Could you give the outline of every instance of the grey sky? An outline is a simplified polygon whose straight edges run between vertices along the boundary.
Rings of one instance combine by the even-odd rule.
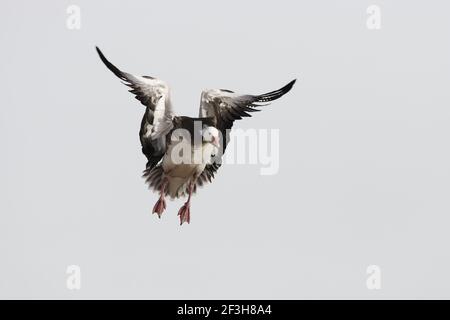
[[[450,113],[449,4],[443,1],[237,1],[3,1],[0,16],[0,73],[0,143],[2,150],[0,161],[0,298],[210,298],[297,298],[450,298],[449,215]],[[253,117],[234,124],[240,128],[280,129],[280,166],[278,175],[262,176],[258,165],[225,165],[215,180],[192,199],[192,224],[179,226],[176,214],[184,200],[170,202],[161,220],[150,212],[158,196],[148,191],[140,175],[146,163],[137,138],[143,107],[99,60],[93,46],[98,45],[115,65],[132,73],[157,76],[172,85],[173,102],[176,113],[197,116],[201,89],[220,87],[246,93],[261,93],[276,89],[294,78],[299,78],[293,91]],[[81,266],[81,291],[71,291],[66,288],[66,267],[73,264]],[[366,267],[373,264],[381,266],[382,290],[366,289]],[[66,7],[72,3],[81,7],[81,30],[66,29]],[[373,3],[381,7],[381,30],[366,29],[366,8]]]

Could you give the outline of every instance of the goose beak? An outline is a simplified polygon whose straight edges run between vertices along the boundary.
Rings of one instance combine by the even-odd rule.
[[[220,147],[220,144],[219,137],[213,137],[213,139],[212,144],[218,148]]]

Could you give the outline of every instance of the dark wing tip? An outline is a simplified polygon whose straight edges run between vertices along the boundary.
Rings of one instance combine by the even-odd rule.
[[[123,72],[119,70],[119,69],[106,59],[106,58],[98,47],[96,45],[96,50],[99,55],[99,56],[102,61],[107,67],[110,70],[118,77],[122,79],[124,78]]]
[[[292,88],[295,83],[296,83],[297,79],[293,79],[292,81],[288,83],[285,87],[288,87],[288,91]]]
[[[97,45],[96,47],[95,45],[96,50],[100,57],[102,61],[107,59],[105,57],[103,54]]]
[[[280,91],[282,94],[283,95],[291,90],[297,80],[298,79],[295,79],[291,81],[286,85],[280,89],[276,91]]]
[[[297,79],[291,80],[288,84],[281,88],[277,90],[264,94],[257,96],[258,102],[267,102],[275,100],[279,98],[291,90]]]

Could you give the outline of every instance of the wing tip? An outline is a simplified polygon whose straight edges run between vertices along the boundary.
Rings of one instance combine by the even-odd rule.
[[[281,88],[277,90],[258,96],[258,102],[269,102],[278,99],[290,91],[294,85],[297,80],[298,79],[294,79],[287,84]]]
[[[291,90],[295,83],[296,83],[297,79],[295,78],[282,88],[279,90],[284,92],[283,93],[283,94],[286,93]]]
[[[276,99],[284,95],[290,91],[296,82],[298,80],[295,78],[283,87],[278,90],[274,92],[274,97],[276,97]]]
[[[110,62],[108,61],[98,46],[95,46],[95,48],[99,56],[102,61],[103,62],[109,67]]]
[[[95,46],[95,48],[100,57],[104,57],[104,56],[102,52],[98,46]]]
[[[112,72],[118,77],[123,80],[125,80],[123,75],[122,71],[115,66],[107,59],[99,48],[98,46],[95,46],[97,52],[101,60],[111,72]]]

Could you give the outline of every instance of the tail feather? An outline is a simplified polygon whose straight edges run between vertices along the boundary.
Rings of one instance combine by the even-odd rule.
[[[156,167],[152,168],[148,168],[144,170],[142,176],[145,180],[145,182],[148,186],[148,188],[154,192],[160,192],[163,181],[164,173],[163,169],[161,165],[157,165]],[[183,197],[188,195],[188,191],[189,179],[181,178],[172,178],[168,177],[170,183],[166,186],[165,191],[166,195],[173,199]],[[208,181],[211,181],[211,176],[214,176],[214,174],[202,174],[197,180],[193,187],[193,194],[197,193],[198,187],[205,185]]]

